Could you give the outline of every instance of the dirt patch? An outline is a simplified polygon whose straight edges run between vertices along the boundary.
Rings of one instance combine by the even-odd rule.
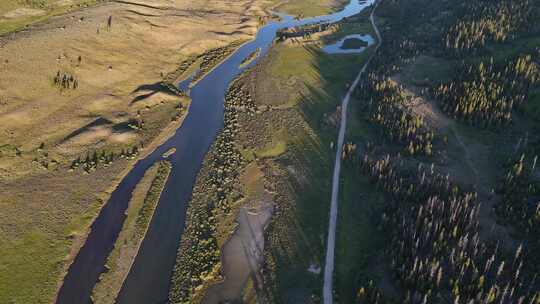
[[[243,173],[240,178],[241,181],[244,186],[246,194],[251,197],[264,193],[264,185],[263,180],[264,174],[257,164],[255,162],[251,162],[245,169]]]
[[[434,101],[427,97],[427,93],[424,88],[415,85],[405,80],[406,75],[402,74],[397,74],[392,77],[393,82],[394,81],[403,87],[403,91],[410,102],[406,106],[416,114],[422,117],[427,124],[434,129],[445,130],[452,124],[451,120],[442,112]]]

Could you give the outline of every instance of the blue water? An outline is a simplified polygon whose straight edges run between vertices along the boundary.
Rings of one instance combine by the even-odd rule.
[[[349,35],[345,37],[333,44],[324,46],[322,49],[325,53],[332,54],[350,54],[361,53],[368,47],[374,44],[375,40],[371,35],[353,34],[354,35]],[[358,39],[367,42],[368,46],[366,47],[362,47],[354,49],[343,49],[343,45],[346,39]]]
[[[175,134],[148,156],[138,161],[113,192],[110,198],[92,225],[90,234],[68,271],[58,295],[57,304],[89,303],[92,290],[104,268],[105,262],[114,245],[126,216],[125,212],[134,189],[148,168],[161,159],[162,155],[174,147],[177,152],[167,158],[172,164],[172,171],[163,191],[146,235],[141,245],[139,252],[118,296],[117,303],[128,304],[144,304],[163,303],[167,302],[170,280],[184,224],[186,208],[191,196],[193,186],[205,155],[223,125],[224,98],[229,85],[242,71],[255,65],[268,51],[274,42],[277,31],[287,28],[312,24],[336,22],[344,18],[357,14],[373,3],[374,0],[362,1],[353,0],[340,12],[324,16],[296,20],[291,16],[280,14],[281,20],[267,24],[259,29],[255,39],[245,44],[192,87],[189,92],[192,102],[188,114],[180,128],[176,130]],[[248,65],[241,66],[242,61],[258,48],[260,48],[260,55]],[[188,81],[183,81],[182,88],[188,88]]]

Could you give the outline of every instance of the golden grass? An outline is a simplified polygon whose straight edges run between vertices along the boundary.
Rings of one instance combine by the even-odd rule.
[[[0,4],[0,35],[20,30],[32,24],[44,21],[51,17],[56,16],[85,7],[93,5],[99,2],[103,2],[103,0],[65,0],[61,1],[55,0],[3,0]]]
[[[175,70],[184,59],[193,54],[200,54],[211,48],[224,46],[235,40],[250,38],[259,22],[257,16],[242,20],[248,8],[251,15],[262,14],[258,2],[238,1],[231,3],[223,1],[203,2],[154,0],[150,3],[157,9],[126,4],[111,3],[69,13],[29,27],[28,31],[14,34],[10,39],[3,39],[0,57],[0,190],[0,253],[0,303],[51,303],[68,266],[83,243],[90,224],[116,185],[135,160],[119,159],[107,167],[100,166],[88,175],[81,168],[68,173],[72,160],[97,151],[116,152],[144,144],[143,155],[150,150],[154,141],[161,141],[177,127],[188,108],[188,99],[156,91],[151,87],[134,92],[139,86],[159,83],[164,75]],[[53,85],[53,78],[58,71],[71,73],[79,80],[79,89],[61,91]],[[185,9],[220,12],[216,14],[185,16]],[[132,128],[133,120],[145,123],[142,128]],[[107,30],[107,18],[113,16],[112,28]],[[135,98],[146,94],[150,96],[134,103]],[[12,10],[3,0],[1,9]]]

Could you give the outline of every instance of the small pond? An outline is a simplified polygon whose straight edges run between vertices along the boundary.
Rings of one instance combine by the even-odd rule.
[[[374,44],[375,40],[371,35],[367,34],[366,35],[360,34],[353,34],[345,37],[333,44],[327,45],[322,48],[323,51],[328,54],[348,54],[361,53],[368,47]]]

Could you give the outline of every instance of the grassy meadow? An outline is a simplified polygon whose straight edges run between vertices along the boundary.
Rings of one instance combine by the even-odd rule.
[[[49,0],[3,0],[0,4],[0,36],[4,34],[20,30],[34,23],[44,21],[51,17],[61,15],[77,9],[84,8],[108,0],[69,0],[65,1]]]

